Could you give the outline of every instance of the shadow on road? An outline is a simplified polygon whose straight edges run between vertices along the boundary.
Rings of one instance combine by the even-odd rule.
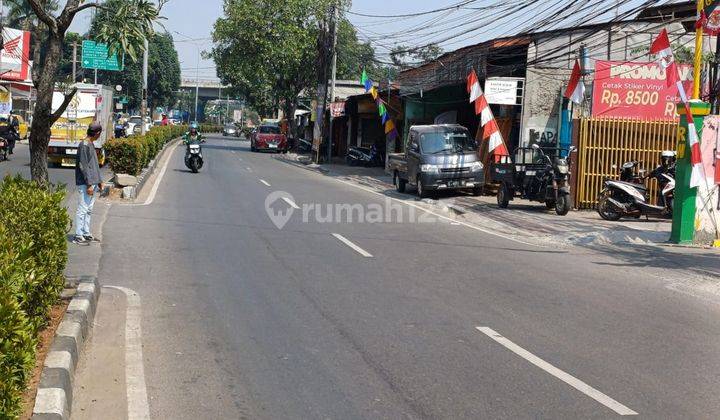
[[[249,152],[250,150],[249,145],[248,147],[236,146],[219,145],[209,144],[205,143],[207,144],[202,145],[203,150],[204,149],[217,150],[240,151]]]
[[[587,247],[613,257],[618,262],[595,262],[595,264],[602,266],[669,269],[682,269],[698,275],[715,277],[720,281],[720,254],[705,250],[695,249],[658,246],[649,246],[636,245],[632,246],[611,246],[605,247],[593,246]]]

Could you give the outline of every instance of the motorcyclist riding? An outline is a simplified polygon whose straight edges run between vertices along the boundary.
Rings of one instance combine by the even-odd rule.
[[[197,123],[192,123],[190,126],[189,131],[184,134],[183,139],[184,144],[188,145],[191,143],[204,143],[205,141],[203,136],[199,132],[199,128]]]
[[[188,132],[183,137],[183,142],[186,146],[185,163],[188,168],[195,173],[203,166],[203,159],[200,144],[205,142],[204,138],[199,132],[197,123],[192,123]]]

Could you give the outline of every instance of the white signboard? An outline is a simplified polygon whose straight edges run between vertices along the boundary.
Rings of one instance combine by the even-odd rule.
[[[522,84],[525,80],[518,78],[487,78],[485,85],[485,95],[489,104],[512,105],[521,105],[522,93],[518,90],[522,88]]]
[[[240,122],[242,119],[242,110],[234,110],[233,113],[233,120],[236,122]]]

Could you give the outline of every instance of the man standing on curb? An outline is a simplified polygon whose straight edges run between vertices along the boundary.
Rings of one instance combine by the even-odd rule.
[[[103,187],[97,155],[93,144],[100,136],[102,132],[102,127],[97,121],[93,121],[88,128],[86,139],[81,142],[78,147],[77,154],[75,175],[78,194],[78,205],[75,218],[75,227],[76,231],[73,243],[80,245],[89,245],[90,242],[97,242],[90,232],[92,210],[95,202],[95,193],[102,191]]]

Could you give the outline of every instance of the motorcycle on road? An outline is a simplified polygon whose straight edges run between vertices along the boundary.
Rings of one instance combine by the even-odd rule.
[[[186,146],[186,152],[184,160],[186,167],[194,173],[198,173],[204,163],[202,152],[201,144],[205,142],[203,136],[198,132],[196,128],[191,126],[191,131],[185,135],[183,141]]]

